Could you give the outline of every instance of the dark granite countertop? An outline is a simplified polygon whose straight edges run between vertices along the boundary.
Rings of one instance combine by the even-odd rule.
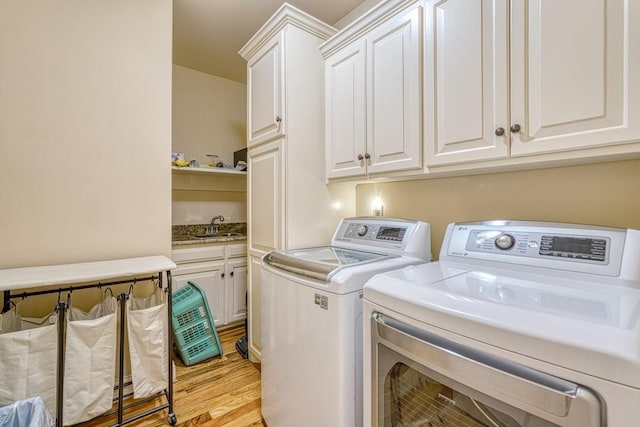
[[[197,235],[204,234],[209,224],[177,225],[172,225],[172,245],[185,245],[227,242],[242,241],[246,241],[246,223],[222,223],[219,227],[219,236],[215,236],[204,238],[197,238],[193,236]],[[238,233],[238,235],[229,236],[225,236],[226,233]]]

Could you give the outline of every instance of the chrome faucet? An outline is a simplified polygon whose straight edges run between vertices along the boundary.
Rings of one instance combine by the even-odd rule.
[[[219,224],[216,224],[215,221],[218,220],[221,222],[224,222],[224,217],[221,215],[217,215],[212,218],[209,226],[207,229],[207,234],[218,234],[219,232]]]

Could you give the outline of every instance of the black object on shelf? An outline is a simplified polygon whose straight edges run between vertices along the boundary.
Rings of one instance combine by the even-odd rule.
[[[237,166],[239,161],[242,161],[246,163],[247,159],[247,147],[242,149],[234,152],[234,157],[233,166],[235,167]],[[246,167],[245,169],[242,170],[246,170]]]

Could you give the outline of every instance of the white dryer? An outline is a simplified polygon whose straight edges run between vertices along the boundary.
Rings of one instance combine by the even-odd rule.
[[[344,218],[336,229],[330,246],[269,252],[263,259],[261,280],[262,364],[262,414],[269,427],[345,427],[362,426],[362,288],[367,280],[375,274],[412,265],[422,264],[431,260],[429,224],[423,222],[376,217],[368,218]]]
[[[478,222],[448,225],[438,262],[398,270],[374,276],[364,287],[365,349],[364,424],[370,426],[413,425],[515,427],[639,427],[638,406],[640,398],[640,231],[568,224],[507,221]]]

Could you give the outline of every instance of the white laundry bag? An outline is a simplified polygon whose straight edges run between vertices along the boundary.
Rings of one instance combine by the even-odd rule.
[[[36,322],[29,322],[29,329],[4,333],[0,333],[0,369],[3,379],[0,383],[0,406],[9,405],[21,400],[39,396],[45,404],[50,413],[56,414],[56,373],[58,344],[57,343],[57,316],[53,313],[40,319]],[[13,309],[2,315],[3,331],[10,328],[4,325],[11,324],[13,329],[20,329],[15,325],[24,324],[24,318],[20,318]]]
[[[11,309],[4,313],[0,313],[0,334],[5,333],[15,332],[21,330],[21,317],[17,313],[15,304],[11,303],[12,305]]]
[[[155,292],[146,298],[136,298],[132,296],[127,302],[127,316],[128,338],[134,398],[145,397],[161,391],[167,388],[168,370],[168,313],[163,290],[156,288]]]
[[[55,322],[56,315],[53,312],[42,317],[28,317],[20,316],[20,330],[24,331],[32,329],[40,328],[51,324]]]
[[[102,414],[112,407],[113,393],[116,366],[117,310],[116,298],[110,296],[94,306],[87,314],[78,308],[72,306],[68,313],[69,317],[67,328],[65,351],[64,393],[63,412],[64,425],[76,424],[90,419]]]

